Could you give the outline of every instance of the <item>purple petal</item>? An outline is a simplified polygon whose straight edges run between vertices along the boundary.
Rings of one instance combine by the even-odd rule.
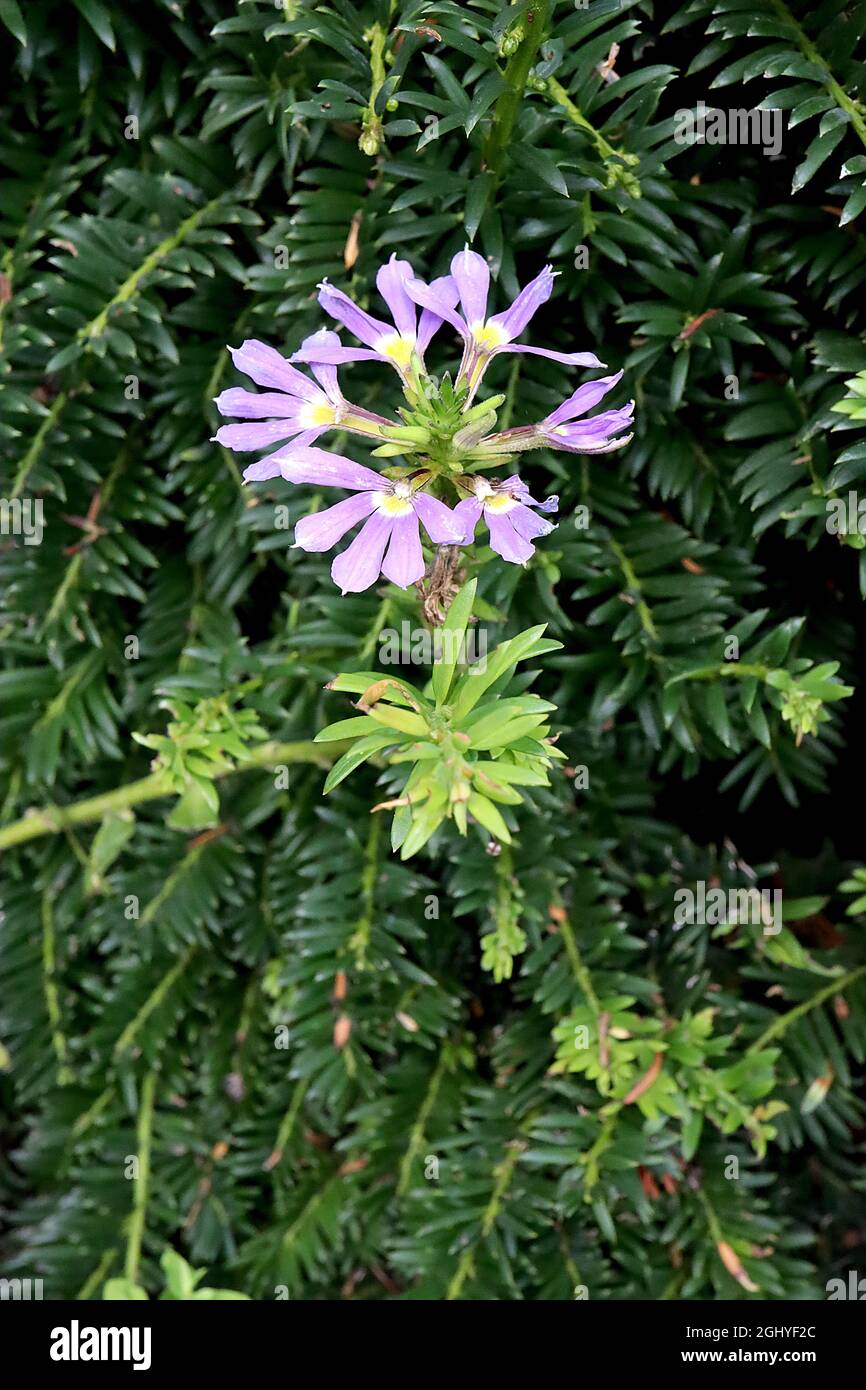
[[[502,492],[508,493],[517,498],[522,502],[536,507],[538,504],[530,495],[528,487],[516,473],[502,480],[500,487]]]
[[[522,289],[507,310],[492,317],[489,322],[500,327],[506,334],[509,341],[519,337],[539,307],[548,300],[552,292],[555,276],[549,264],[538,276]]]
[[[474,538],[475,531],[482,512],[482,502],[476,498],[469,497],[460,501],[453,510],[453,515],[460,523],[463,528],[463,544],[471,544]]]
[[[319,552],[329,550],[360,520],[370,514],[376,503],[375,496],[369,492],[361,492],[349,497],[322,511],[310,514],[299,521],[295,528],[295,546],[310,552]]]
[[[334,559],[331,569],[331,576],[343,594],[350,592],[360,592],[370,587],[377,579],[381,571],[383,557],[392,529],[394,519],[378,511],[372,515],[346,550]]]
[[[464,338],[468,336],[468,329],[466,323],[453,309],[459,294],[456,283],[448,276],[439,278],[428,285],[424,281],[415,279],[406,283],[407,292],[415,302],[436,316],[440,321],[445,320],[455,328]]]
[[[282,467],[287,459],[291,459],[293,450],[309,445],[327,430],[327,425],[323,425],[317,430],[305,430],[294,438],[285,443],[280,443],[279,448],[250,464],[243,471],[243,482],[263,482],[269,478],[282,478]]]
[[[295,451],[302,450],[310,445],[327,431],[328,426],[322,426],[299,433],[272,453],[265,456],[244,469],[243,476],[245,482],[261,481],[285,475],[284,468],[285,462],[292,457]]]
[[[573,442],[557,440],[554,447],[570,452],[590,454],[605,454],[619,450],[629,443],[632,438],[632,432],[597,443],[582,441]]]
[[[280,440],[284,440],[298,432],[292,421],[284,419],[222,426],[214,437],[215,441],[234,451],[250,451],[269,446]]]
[[[319,287],[319,302],[326,312],[343,324],[363,342],[369,347],[373,347],[383,337],[392,335],[394,331],[393,326],[374,318],[363,310],[341,291],[325,282]]]
[[[490,277],[490,271],[487,261],[477,253],[470,250],[467,245],[464,250],[453,257],[451,264],[451,273],[457,285],[464,316],[471,329],[484,323],[487,315],[487,305]]]
[[[311,349],[302,347],[292,355],[292,361],[308,362],[312,365],[338,365],[360,361],[387,360],[382,353],[368,348],[353,348],[340,346],[315,348]]]
[[[534,552],[534,546],[516,531],[511,521],[511,513],[495,513],[485,508],[485,517],[490,533],[489,539],[491,547],[507,561],[522,564],[529,559]]]
[[[559,363],[590,368],[602,368],[606,365],[602,362],[592,353],[564,353],[538,347],[509,343],[494,348],[494,353],[522,353],[544,357]]]
[[[515,507],[509,510],[505,515],[519,536],[528,541],[549,534],[555,527],[554,523],[548,522],[528,507],[518,503]]]
[[[559,498],[555,495],[543,501],[538,501],[532,497],[526,485],[516,473],[503,480],[501,484],[501,491],[509,493],[524,505],[533,507],[543,512],[552,512],[558,509]]]
[[[279,352],[258,340],[245,340],[239,349],[228,347],[234,364],[239,371],[248,376],[258,385],[273,388],[310,400],[317,399],[319,391],[315,384],[293,367]]]
[[[380,294],[388,306],[398,331],[403,338],[414,339],[416,331],[417,307],[406,291],[406,281],[415,277],[410,262],[398,259],[393,253],[388,263],[377,271],[376,283]]]
[[[466,524],[442,502],[429,494],[419,491],[412,497],[412,504],[432,541],[437,544],[463,544]]]
[[[300,433],[286,445],[282,446],[277,452],[281,462],[295,456],[296,452],[310,446],[326,432],[331,426],[323,425],[306,430]]]
[[[554,447],[571,449],[577,451],[594,452],[605,447],[618,432],[629,427],[633,422],[633,401],[623,407],[602,412],[591,419],[556,426],[550,436],[550,441]]]
[[[306,483],[323,486],[334,486],[357,491],[381,491],[387,489],[387,482],[379,474],[347,458],[318,448],[293,446],[287,453],[282,470],[282,476],[293,483]]]
[[[301,407],[300,398],[276,392],[252,392],[239,388],[229,388],[213,399],[218,409],[224,416],[244,418],[248,420],[281,418],[296,419]]]
[[[424,308],[419,321],[417,343],[418,352],[422,357],[431,339],[444,320],[442,315],[431,308]],[[432,281],[428,288],[439,301],[452,309],[457,303],[459,296],[456,284],[451,276],[443,276]],[[463,332],[462,319],[459,331]]]
[[[316,333],[305,338],[301,345],[301,351],[309,353],[312,373],[332,402],[341,401],[342,397],[338,383],[335,365],[322,360],[318,353],[342,349],[342,345],[338,335],[330,329],[320,329]]]
[[[423,576],[425,568],[419,533],[418,518],[413,512],[393,518],[387,555],[382,566],[382,574],[401,588],[405,589]]]
[[[547,426],[556,425],[579,417],[595,406],[622,378],[624,372],[620,371],[610,376],[603,377],[585,384],[576,389],[574,393],[550,414],[546,418],[544,422]]]
[[[268,480],[282,475],[280,457],[282,451],[278,451],[265,457],[246,467],[243,472],[243,482],[254,482]]]

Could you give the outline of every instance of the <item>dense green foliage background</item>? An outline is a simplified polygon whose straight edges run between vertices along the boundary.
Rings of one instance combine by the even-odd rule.
[[[2,497],[44,501],[43,543],[1,538],[0,687],[0,1113],[3,1117],[1,1274],[43,1276],[46,1297],[100,1297],[106,1278],[124,1275],[157,1294],[166,1246],[209,1270],[207,1283],[265,1297],[573,1299],[824,1297],[827,1278],[865,1264],[863,1206],[866,943],[856,900],[860,821],[840,808],[859,785],[861,696],[823,706],[827,718],[798,742],[769,673],[840,663],[838,679],[858,686],[865,567],[859,537],[827,535],[827,501],[855,489],[866,465],[861,423],[832,409],[864,367],[864,4],[522,0],[235,3],[231,1],[0,1],[12,53],[2,98],[0,238]],[[492,641],[542,620],[564,645],[535,684],[552,701],[569,764],[516,815],[514,848],[491,856],[485,834],[440,833],[419,859],[400,864],[371,805],[391,793],[393,774],[367,767],[323,802],[323,755],[309,740],[348,703],[321,688],[339,670],[375,666],[381,629],[417,618],[417,596],[388,587],[341,599],[323,558],[292,549],[275,507],[298,519],[311,500],[285,482],[243,489],[233,457],[212,443],[215,393],[235,379],[224,345],[255,335],[289,352],[322,322],[314,287],[325,275],[375,309],[374,270],[394,249],[436,275],[468,238],[492,262],[500,306],[549,259],[562,274],[531,339],[621,365],[637,405],[635,442],[606,460],[533,454],[533,491],[561,493],[561,522],[526,571],[493,559],[480,573]],[[227,761],[215,826],[196,834],[167,825],[173,797],[133,734],[188,733],[206,714]],[[677,888],[748,883],[784,890],[786,929],[671,924]],[[783,151],[675,143],[675,112],[698,103],[784,110]],[[508,391],[503,427],[543,416],[580,378],[536,358],[512,358],[491,368],[488,388]],[[353,398],[375,410],[397,405],[396,377],[364,364],[342,374]],[[231,747],[230,706],[254,712],[268,742]],[[497,983],[483,966],[481,940],[515,953],[512,977]],[[664,1059],[660,1082],[632,1095],[647,1066],[624,1033]],[[596,1073],[580,1071],[570,1038],[589,1025]],[[731,634],[752,672],[721,672]],[[120,789],[73,815],[58,811]]]

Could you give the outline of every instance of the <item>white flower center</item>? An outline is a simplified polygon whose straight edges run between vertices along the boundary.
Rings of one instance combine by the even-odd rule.
[[[407,515],[414,511],[410,500],[411,490],[407,483],[396,483],[393,492],[381,492],[377,494],[376,508],[386,516],[394,517]]]
[[[405,338],[397,333],[380,337],[376,343],[376,350],[391,360],[400,368],[406,368],[409,364],[415,344],[415,338]]]
[[[509,341],[507,333],[501,325],[490,321],[472,324],[470,331],[477,346],[484,351],[489,351]]]
[[[492,497],[489,501],[485,502],[485,510],[498,514],[507,512],[513,509],[517,504],[516,500],[507,493],[501,492]]]
[[[338,418],[337,409],[324,398],[320,401],[306,402],[301,408],[298,415],[298,420],[302,427],[309,429],[336,423]]]

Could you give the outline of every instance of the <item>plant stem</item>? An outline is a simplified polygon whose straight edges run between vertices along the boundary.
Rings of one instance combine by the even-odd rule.
[[[449,1048],[447,1043],[440,1052],[438,1063],[431,1077],[428,1088],[409,1137],[409,1141],[400,1164],[399,1178],[396,1190],[397,1197],[403,1197],[410,1186],[413,1164],[424,1142],[427,1125],[446,1071]]]
[[[102,1283],[117,1254],[117,1250],[113,1248],[104,1252],[97,1266],[88,1277],[75,1298],[76,1302],[89,1300]]]
[[[560,932],[573,973],[576,981],[597,1017],[600,1012],[599,1002],[593,986],[590,974],[577,945],[570,918],[564,917],[560,923]]]
[[[43,975],[43,985],[53,1047],[58,1064],[57,1081],[60,1086],[70,1084],[74,1078],[67,1061],[67,1043],[62,1028],[61,1015],[56,977],[56,960],[53,906],[50,893],[47,889],[42,896],[42,916],[43,938],[42,945]]]
[[[486,1239],[492,1230],[524,1146],[522,1139],[511,1141],[504,1157],[495,1169],[495,1184],[481,1221],[481,1240]],[[474,1272],[474,1245],[463,1251],[445,1296],[446,1301],[453,1301],[460,1298],[465,1281]],[[532,1117],[521,1126],[522,1130],[528,1129]]]
[[[46,835],[57,833],[71,826],[100,820],[110,812],[127,808],[173,794],[173,789],[164,773],[155,774],[65,807],[49,806],[29,811],[25,816],[8,826],[0,828],[0,851]],[[325,746],[308,741],[286,743],[268,742],[250,751],[245,760],[236,767],[216,774],[219,779],[233,771],[242,772],[291,763],[311,763],[328,768],[346,749],[346,743],[330,743]]]
[[[508,86],[496,101],[491,128],[484,147],[484,166],[495,174],[498,182],[511,137],[514,124],[524,93],[530,72],[547,29],[551,0],[539,0],[525,15],[525,34],[519,46],[509,60],[504,75]]]
[[[156,1079],[156,1070],[151,1070],[146,1075],[142,1084],[137,1126],[137,1152],[139,1171],[135,1182],[133,1211],[130,1219],[125,1262],[125,1277],[133,1283],[137,1282],[149,1187],[151,1147]]]
[[[139,1029],[153,1011],[162,1001],[185,970],[196,953],[197,947],[193,944],[174,964],[167,972],[120,1036],[114,1046],[113,1054],[116,1059],[129,1049]]]
[[[68,393],[64,391],[57,395],[38,428],[28,449],[21,463],[9,498],[13,500],[20,496],[26,486],[29,475],[41,451],[44,441],[69,399]]]
[[[547,79],[546,91],[556,104],[563,107],[570,121],[584,132],[591,138],[600,157],[605,160],[609,158],[622,159],[622,152],[614,148],[583,114],[559,82],[552,77]]]
[[[809,998],[784,1014],[778,1016],[746,1051],[747,1055],[753,1054],[761,1050],[786,1031],[791,1024],[834,995],[842,993],[866,973],[866,964],[853,969],[843,976],[836,978]]]
[[[383,142],[383,123],[376,109],[378,98],[387,76],[385,65],[385,52],[388,35],[386,29],[380,23],[375,23],[363,36],[370,46],[371,88],[369,101],[364,110],[362,118],[362,131],[358,144],[362,152],[371,157],[379,153]]]
[[[642,596],[641,586],[631,561],[622,546],[611,537],[609,544],[619,562],[630,594],[635,602],[642,626],[647,635],[654,641],[658,641],[658,634],[650,608]]]
[[[363,971],[366,967],[366,954],[369,946],[374,916],[375,888],[379,870],[379,848],[381,836],[382,818],[378,816],[371,816],[360,883],[361,903],[361,913],[347,947],[354,952],[356,969]]]
[[[197,210],[180,223],[177,230],[158,244],[120,286],[103,308],[95,317],[78,329],[75,339],[88,344],[103,334],[114,311],[135,296],[142,280],[162,263],[164,259],[180,247],[189,235],[213,212],[220,206],[222,194]]]
[[[866,122],[863,104],[848,95],[835,78],[827,61],[808,37],[800,24],[783,0],[771,0],[772,6],[779,18],[795,32],[798,44],[806,60],[824,71],[826,75],[824,86],[826,90],[838,106],[848,114],[851,124],[862,144],[866,147]]]

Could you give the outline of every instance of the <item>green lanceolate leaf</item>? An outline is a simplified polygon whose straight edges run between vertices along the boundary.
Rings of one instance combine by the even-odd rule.
[[[457,594],[451,604],[445,622],[439,632],[443,653],[433,666],[432,685],[437,707],[441,706],[447,699],[458,661],[464,648],[465,636],[477,587],[477,580],[471,580]]]

